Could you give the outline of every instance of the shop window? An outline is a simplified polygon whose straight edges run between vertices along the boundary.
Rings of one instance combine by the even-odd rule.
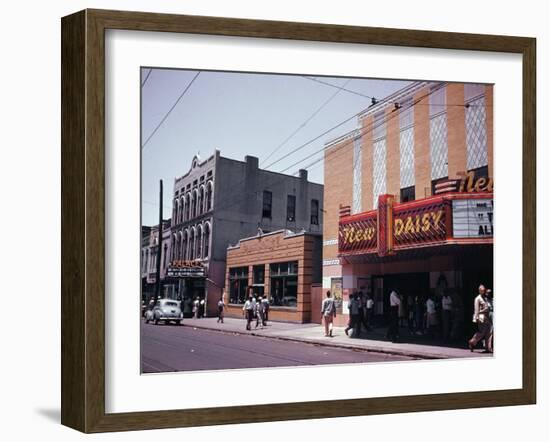
[[[240,267],[236,268],[229,268],[229,303],[234,304],[244,304],[246,299],[248,282],[248,267]]]
[[[252,290],[255,297],[262,296],[263,298],[265,291],[265,265],[257,265],[253,266],[253,281]]]
[[[263,193],[262,217],[271,219],[272,217],[272,192],[264,190]]]
[[[207,224],[205,224],[204,237],[204,258],[208,258],[209,257],[210,235],[210,226],[207,222]]]
[[[287,221],[290,222],[295,222],[296,203],[296,199],[295,195],[287,195]]]
[[[411,187],[402,188],[400,191],[400,202],[403,202],[402,203],[415,200],[415,186],[409,186]]]
[[[313,225],[319,225],[319,201],[316,199],[312,199],[311,202],[311,208],[310,223]]]
[[[294,308],[297,306],[297,293],[298,271],[298,261],[291,261],[293,262],[276,263],[270,265],[270,292],[271,304],[275,306],[291,307]]]

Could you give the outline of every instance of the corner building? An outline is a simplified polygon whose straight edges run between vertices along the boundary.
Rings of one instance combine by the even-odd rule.
[[[405,296],[440,296],[447,290],[451,291],[454,304],[465,327],[470,322],[473,299],[481,282],[492,288],[493,278],[493,185],[492,177],[493,157],[493,89],[491,85],[430,82],[415,82],[370,107],[358,116],[358,128],[326,144],[325,153],[325,216],[323,234],[323,290],[331,290],[337,299],[340,313],[338,321],[341,325],[347,321],[347,300],[350,293],[357,290],[371,294],[375,302],[375,316],[383,323],[389,312],[389,294],[393,288]]]

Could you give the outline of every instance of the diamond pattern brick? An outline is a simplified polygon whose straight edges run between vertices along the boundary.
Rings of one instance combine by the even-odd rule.
[[[430,119],[430,139],[431,161],[431,176],[432,180],[442,178],[448,176],[448,157],[447,134],[447,117],[446,112]]]
[[[378,195],[386,193],[386,139],[383,138],[373,143],[373,207],[377,209],[378,203]]]
[[[466,132],[467,154],[467,166],[468,170],[474,169],[488,165],[487,140],[486,117],[485,97],[483,96],[470,102],[470,106],[466,108],[465,116]]]
[[[414,162],[414,127],[408,127],[410,128],[400,131],[400,187],[403,188],[415,185]]]
[[[357,213],[361,212],[362,179],[361,171],[362,169],[362,156],[361,141],[361,137],[354,138],[353,150],[354,148],[353,177],[353,193],[351,213]]]

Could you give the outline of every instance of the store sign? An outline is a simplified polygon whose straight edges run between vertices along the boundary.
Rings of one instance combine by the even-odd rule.
[[[339,229],[339,250],[348,252],[369,250],[373,251],[376,250],[377,242],[377,222],[376,213],[375,213],[368,216],[351,220],[345,223],[340,224]]]
[[[458,192],[493,192],[493,179],[488,177],[482,177],[475,179],[475,173],[472,171],[465,173],[460,173],[463,177],[460,181]]]
[[[452,204],[453,222],[453,236],[456,238],[489,238],[493,236],[493,226],[494,216],[492,199],[465,199],[463,200],[453,200]]]
[[[441,203],[436,204],[438,205],[431,204],[427,206],[415,207],[411,209],[399,210],[395,210],[393,225],[393,239],[395,248],[402,246],[417,244],[427,242],[446,240],[445,211]]]
[[[181,278],[188,277],[205,277],[205,268],[202,262],[194,260],[190,261],[184,260],[180,260],[176,261],[172,261],[169,266],[167,270],[167,277],[177,277]]]
[[[406,203],[394,204],[386,198],[380,199],[378,209],[360,214],[341,218],[339,225],[339,253],[343,256],[359,255],[376,253],[380,257],[388,256],[400,251],[422,246],[432,246],[445,244],[453,239],[484,238],[493,238],[493,199],[474,192],[471,196],[454,194],[447,196],[433,197]]]

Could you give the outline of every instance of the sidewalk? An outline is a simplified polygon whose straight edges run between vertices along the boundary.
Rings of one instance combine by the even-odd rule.
[[[223,323],[218,323],[216,318],[203,318],[199,319],[187,318],[182,322],[186,326],[202,329],[216,330],[231,333],[245,334],[280,339],[344,348],[385,353],[398,355],[421,359],[442,359],[476,357],[487,357],[492,355],[481,353],[479,349],[472,353],[467,349],[426,344],[415,342],[407,342],[393,343],[384,338],[385,330],[378,329],[367,333],[363,332],[360,338],[350,338],[345,335],[344,327],[334,327],[332,338],[324,337],[324,327],[319,324],[300,324],[280,322],[268,322],[268,326],[263,328],[254,328],[256,321],[252,322],[252,330],[247,332],[245,319],[233,318],[225,318]]]

